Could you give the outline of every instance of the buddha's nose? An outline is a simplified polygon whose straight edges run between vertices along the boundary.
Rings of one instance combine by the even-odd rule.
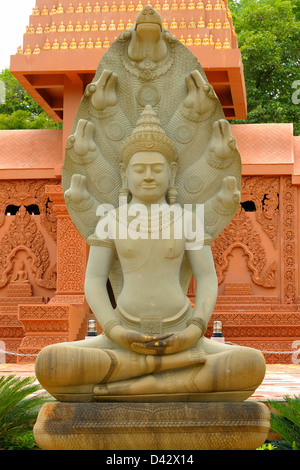
[[[150,166],[148,166],[146,170],[146,173],[144,179],[146,181],[152,181],[154,179],[152,173]]]

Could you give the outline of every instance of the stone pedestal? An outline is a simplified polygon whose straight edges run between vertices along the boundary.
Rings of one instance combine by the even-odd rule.
[[[221,402],[201,403],[197,402],[173,403],[120,403],[67,403],[57,402],[45,404],[41,410],[34,428],[34,436],[38,445],[46,450],[199,450],[253,450],[265,443],[270,427],[270,411],[264,404],[257,402]]]

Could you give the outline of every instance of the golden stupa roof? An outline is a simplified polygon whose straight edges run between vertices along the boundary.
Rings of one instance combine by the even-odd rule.
[[[242,63],[230,12],[226,0],[206,0],[193,2],[188,0],[122,0],[92,1],[64,0],[54,3],[55,0],[37,0],[29,18],[24,34],[23,44],[11,59],[11,71],[55,121],[63,121],[63,91],[65,75],[72,80],[75,73],[85,86],[92,80],[101,57],[110,45],[123,30],[131,27],[141,9],[148,4],[159,11],[165,28],[188,47],[196,55],[221,101],[227,119],[246,117],[246,99]]]

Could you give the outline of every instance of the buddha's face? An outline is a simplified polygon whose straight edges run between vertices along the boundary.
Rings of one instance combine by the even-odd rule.
[[[134,153],[130,161],[126,172],[127,176],[128,189],[132,195],[133,201],[145,203],[158,203],[165,200],[165,196],[170,185],[171,168],[165,158],[160,152],[145,151]]]

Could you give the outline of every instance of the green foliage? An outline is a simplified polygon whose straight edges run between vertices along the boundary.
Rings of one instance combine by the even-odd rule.
[[[5,100],[0,106],[0,130],[13,129],[39,129],[48,128],[50,129],[61,128],[60,124],[54,122],[21,85],[7,68],[0,73],[0,79],[5,85]]]
[[[295,83],[299,78],[300,57],[299,53],[300,39],[300,0],[229,0],[229,6],[231,10],[238,38],[239,47],[242,55],[247,95],[248,116],[246,122],[252,123],[275,122],[289,122],[294,123],[295,135],[300,135],[300,103],[294,103],[292,97],[295,91]]]
[[[277,447],[270,443],[265,443],[260,447],[255,450],[275,450],[276,448]]]
[[[278,401],[270,400],[269,402],[272,408],[271,413],[271,428],[281,436],[288,443],[291,450],[300,450],[300,398],[298,397],[290,398],[292,397],[285,396],[283,401]]]
[[[8,449],[23,446],[25,442],[29,440],[31,442],[30,446],[32,447],[32,433],[33,425],[36,420],[39,410],[43,404],[51,400],[45,393],[41,392],[41,387],[36,381],[35,377],[29,377],[23,378],[12,375],[7,377],[0,377],[0,449]]]

